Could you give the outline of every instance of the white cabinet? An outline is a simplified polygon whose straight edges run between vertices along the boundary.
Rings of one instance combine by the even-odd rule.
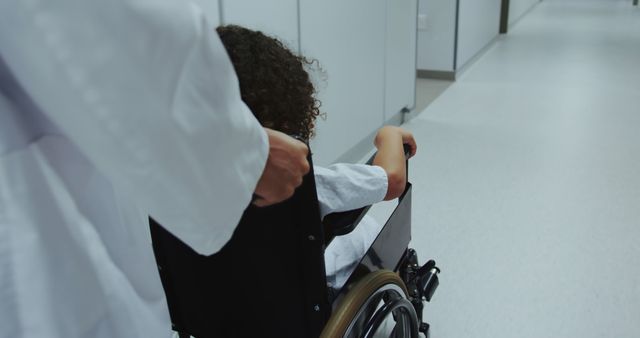
[[[418,30],[418,70],[449,73],[452,77],[490,45],[499,34],[500,16],[503,0],[461,0],[453,1],[431,0],[419,0],[419,14],[423,19],[424,23]],[[520,18],[540,0],[509,0],[509,24],[512,24]]]
[[[213,28],[217,27],[220,23],[220,18],[219,7],[220,5],[219,0],[193,0],[203,11],[211,27]]]
[[[335,160],[344,152],[362,140],[382,125],[384,117],[384,106],[385,26],[386,0],[326,0],[322,1],[310,0],[300,0],[300,27],[301,49],[304,54],[317,59],[326,73],[326,83],[321,83],[319,97],[322,102],[322,111],[326,113],[326,120],[317,123],[317,135],[312,144],[316,163],[324,165]]]
[[[417,0],[387,0],[386,13],[385,77],[385,121],[392,119],[401,109],[406,108],[412,109],[415,105],[416,54],[417,22]]]
[[[499,29],[501,5],[501,0],[459,0],[458,19],[458,34],[457,43],[456,70],[458,70],[466,65],[474,56],[480,52],[494,40],[499,34]]]
[[[424,27],[420,27],[418,31],[418,69],[423,70],[454,73],[455,69],[454,65],[455,53],[456,25],[456,21],[457,1],[419,0],[419,14],[423,17],[424,23]]]

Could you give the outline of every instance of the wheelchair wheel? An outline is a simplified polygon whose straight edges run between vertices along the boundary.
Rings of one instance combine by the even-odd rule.
[[[367,275],[350,290],[331,316],[320,337],[329,338],[345,337],[350,338],[375,338],[380,337],[401,338],[405,337],[418,338],[418,319],[414,307],[408,299],[408,294],[404,283],[397,273],[386,270],[378,270]]]

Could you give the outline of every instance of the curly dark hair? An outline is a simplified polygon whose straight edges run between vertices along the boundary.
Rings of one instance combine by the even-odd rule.
[[[234,25],[218,26],[217,31],[226,49],[233,64],[239,80],[242,100],[246,103],[258,120],[263,126],[308,140],[314,135],[315,120],[320,114],[320,103],[314,96],[316,91],[304,66],[312,65],[314,61],[294,53],[277,39],[266,35],[261,32]]]

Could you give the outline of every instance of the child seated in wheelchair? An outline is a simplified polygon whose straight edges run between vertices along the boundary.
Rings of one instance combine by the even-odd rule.
[[[228,53],[238,76],[242,98],[263,126],[308,140],[314,135],[315,120],[320,114],[320,103],[314,96],[316,92],[305,66],[311,65],[313,61],[295,54],[280,41],[256,31],[233,25],[217,27],[218,33]],[[416,143],[411,133],[398,127],[386,126],[378,130],[374,143],[378,151],[372,165],[356,164],[335,164],[326,168],[314,166],[315,178],[321,217],[331,213],[356,209],[385,200],[395,199],[403,193],[406,181],[406,165],[403,144],[409,144],[412,157],[416,151]],[[382,227],[372,219],[365,218],[354,231],[347,235],[336,237],[326,249],[325,254],[327,281],[336,289],[341,288]]]

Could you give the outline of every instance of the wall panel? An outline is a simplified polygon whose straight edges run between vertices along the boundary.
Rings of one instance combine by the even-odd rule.
[[[219,0],[192,0],[198,5],[199,5],[205,14],[212,28],[217,27],[220,23]]]
[[[499,34],[500,13],[501,7],[501,0],[459,0],[458,19],[458,39],[456,65],[456,69],[460,69],[477,54],[493,41]]]
[[[384,85],[386,0],[325,0],[321,1],[309,0],[300,0],[300,40],[302,53],[319,61],[326,75],[314,74],[320,90],[319,97],[322,101],[322,109],[327,115],[326,120],[318,122],[317,135],[312,144],[316,163],[321,164],[331,163],[347,150],[357,144],[382,125],[384,114]]]
[[[419,14],[425,16],[426,27],[418,30],[418,57],[417,68],[423,70],[447,71],[450,72],[454,71],[454,57],[455,41],[456,19],[456,1],[426,0],[419,0]]]
[[[236,24],[244,26],[251,29],[260,30],[269,35],[276,36],[288,45],[292,50],[299,51],[298,22],[298,4],[297,0],[222,0],[222,13],[221,18],[223,24]]]
[[[514,23],[526,13],[530,9],[541,0],[510,0],[509,9],[509,23],[510,25]]]
[[[417,0],[387,0],[386,38],[385,75],[385,120],[389,120],[403,108],[412,108],[415,104],[416,53],[417,15]]]

